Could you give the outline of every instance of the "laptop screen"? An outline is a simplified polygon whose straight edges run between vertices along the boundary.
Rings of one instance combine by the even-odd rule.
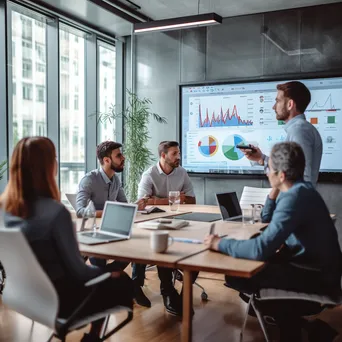
[[[234,217],[242,215],[242,213],[240,205],[237,197],[236,192],[231,192],[227,193],[222,193],[216,194],[217,199],[220,210],[222,215],[222,219],[225,219]]]
[[[117,202],[113,202],[107,201],[105,205],[104,211],[101,224],[101,231],[105,231],[108,232],[122,235],[126,236],[130,236],[131,231],[135,216],[137,207],[135,204],[130,204]]]

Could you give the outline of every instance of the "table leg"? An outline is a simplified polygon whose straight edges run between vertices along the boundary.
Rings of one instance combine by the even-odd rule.
[[[192,313],[193,301],[192,288],[193,290],[192,284],[192,280],[191,271],[184,270],[183,281],[183,307],[182,330],[182,342],[191,342],[192,340]]]

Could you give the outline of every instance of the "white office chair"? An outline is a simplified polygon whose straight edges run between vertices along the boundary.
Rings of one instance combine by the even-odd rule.
[[[261,188],[244,186],[240,201],[240,206],[242,209],[246,209],[251,207],[251,205],[258,204],[264,205],[269,194],[272,188]]]
[[[75,211],[76,211],[76,194],[65,194],[65,195],[67,198],[69,202]]]
[[[7,274],[6,283],[2,299],[3,303],[13,310],[23,315],[52,329],[53,331],[48,341],[49,341],[55,336],[64,342],[68,333],[99,319],[106,318],[106,322],[105,326],[107,326],[109,315],[121,311],[127,311],[127,318],[104,336],[106,327],[103,330],[101,340],[103,342],[133,319],[133,313],[130,308],[122,306],[117,306],[108,310],[80,318],[77,317],[80,311],[93,295],[94,290],[67,319],[62,319],[57,316],[59,305],[59,301],[57,293],[52,283],[38,262],[30,247],[20,229],[13,228],[9,229],[0,228],[0,259],[3,264]],[[110,273],[106,273],[85,283],[85,286],[93,288],[95,290],[98,284],[110,277]]]

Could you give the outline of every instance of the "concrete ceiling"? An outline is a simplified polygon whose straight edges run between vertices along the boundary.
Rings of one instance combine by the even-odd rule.
[[[154,20],[177,17],[192,15],[202,13],[214,12],[223,17],[227,17],[279,10],[333,3],[341,2],[341,0],[130,0],[141,7],[138,11],[150,17]],[[33,1],[31,0],[31,4],[35,2],[47,7],[68,13],[81,20],[118,37],[123,36],[130,35],[132,24],[87,0],[37,0]],[[126,5],[131,6],[129,2],[125,0],[119,0]]]
[[[129,22],[123,19],[87,0],[31,0],[26,2],[28,2],[37,4],[50,10],[60,11],[79,19],[84,23],[88,23],[99,30],[103,30],[107,33],[114,36],[125,36],[131,34],[132,24]]]
[[[155,20],[176,17],[205,13],[214,12],[223,17],[237,16],[242,15],[265,12],[280,10],[310,6],[333,3],[341,2],[341,0],[132,0],[133,2],[141,7],[141,11]],[[127,3],[125,0],[121,0],[123,3]]]

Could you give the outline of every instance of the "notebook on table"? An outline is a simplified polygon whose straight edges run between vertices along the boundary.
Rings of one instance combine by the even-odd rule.
[[[84,231],[77,234],[78,241],[81,243],[90,245],[118,241],[126,240],[130,238],[137,210],[138,205],[125,203],[107,201],[105,205],[100,226],[99,231],[95,232],[91,231]]]
[[[216,221],[221,219],[221,215],[220,214],[208,213],[204,213],[199,212],[195,213],[191,213],[179,215],[174,217],[174,219],[186,220],[193,221],[211,222]]]
[[[162,209],[154,206],[151,207],[146,207],[146,208],[142,210],[138,210],[139,213],[144,214],[158,213],[162,213],[166,211]]]

